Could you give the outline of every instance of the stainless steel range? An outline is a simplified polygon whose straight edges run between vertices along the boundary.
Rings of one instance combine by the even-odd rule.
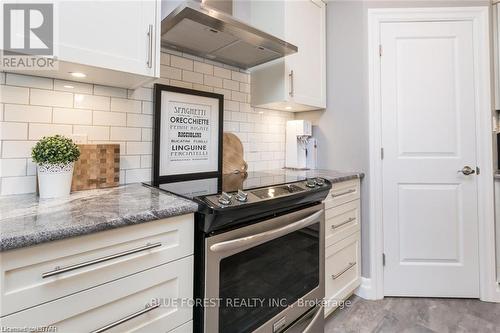
[[[331,183],[323,179],[278,178],[264,175],[239,180],[234,178],[204,179],[159,185],[162,189],[191,198],[200,204],[200,209],[195,218],[196,225],[195,246],[195,297],[197,301],[194,311],[195,332],[270,332],[323,332],[324,327],[322,302],[324,295],[324,209],[322,202],[331,187]]]

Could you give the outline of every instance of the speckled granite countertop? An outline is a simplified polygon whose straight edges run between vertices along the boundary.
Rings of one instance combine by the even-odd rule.
[[[321,169],[307,170],[285,169],[279,169],[277,170],[269,170],[263,171],[263,173],[270,174],[274,174],[278,176],[282,175],[292,177],[321,177],[329,180],[333,183],[336,183],[359,178],[361,179],[364,178],[364,173],[358,172],[344,172],[332,170]]]
[[[199,206],[191,201],[139,184],[132,184],[113,188],[77,192],[64,199],[40,199],[34,194],[6,196],[0,198],[0,251],[4,251],[71,237],[83,235],[114,228],[157,220],[163,218],[195,212]]]

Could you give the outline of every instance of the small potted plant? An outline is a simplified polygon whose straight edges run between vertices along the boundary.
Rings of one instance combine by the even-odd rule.
[[[56,134],[55,136],[42,138],[32,149],[32,159],[37,165],[38,174],[39,194],[41,198],[54,198],[68,196],[70,192],[74,165],[74,162],[79,159],[80,153],[78,146],[70,139]]]

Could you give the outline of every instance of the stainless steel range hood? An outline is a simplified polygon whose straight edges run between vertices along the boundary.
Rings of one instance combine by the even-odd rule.
[[[278,38],[259,30],[240,21],[228,14],[200,2],[192,1],[185,1],[163,19],[161,24],[162,32],[161,41],[163,47],[170,48],[241,68],[247,69],[297,52],[297,47]]]

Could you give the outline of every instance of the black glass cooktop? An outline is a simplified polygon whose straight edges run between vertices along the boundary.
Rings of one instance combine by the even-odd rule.
[[[218,188],[219,178],[212,178],[177,182],[160,184],[159,188],[166,191],[191,199],[194,197],[211,195],[223,192],[234,192],[238,190],[248,190],[261,187],[279,185],[303,180],[307,179],[302,176],[290,175],[283,172],[282,174],[276,173],[254,172],[243,174],[236,174],[224,175],[222,179],[222,188]]]

